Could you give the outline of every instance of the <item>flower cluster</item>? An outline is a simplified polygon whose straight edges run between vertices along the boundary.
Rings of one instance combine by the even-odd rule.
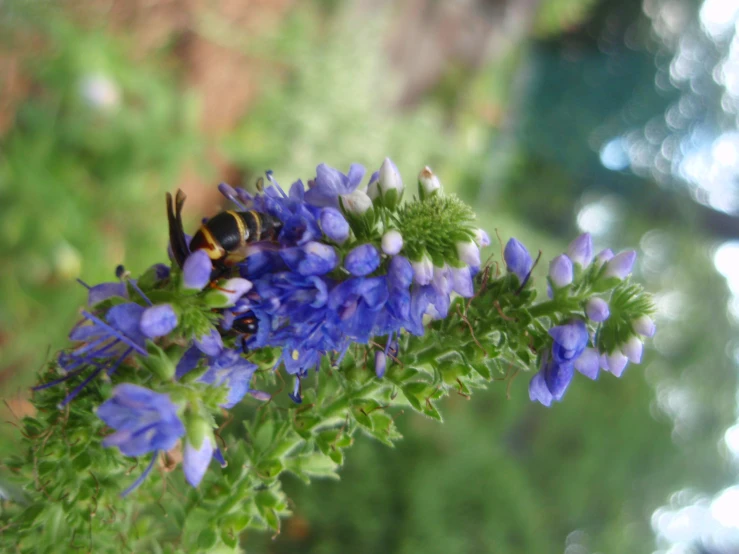
[[[354,163],[346,174],[322,164],[307,187],[298,180],[285,192],[268,171],[268,185],[253,193],[223,184],[218,189],[245,218],[248,213],[254,226],[269,225],[270,233],[257,234],[217,261],[207,249],[189,249],[190,237],[178,235],[170,247],[171,268],[158,263],[135,280],[121,267],[116,272],[118,281],[88,287],[88,307],[69,337],[78,345],[57,357],[62,376],[39,389],[88,373],[60,404],[68,404],[96,376],[117,380],[110,397],[97,408],[98,417],[114,431],[102,442],[128,456],[153,455],[149,466],[124,494],[137,487],[153,467],[159,453],[180,448],[186,481],[197,487],[213,458],[226,465],[215,439],[215,416],[232,408],[249,394],[258,400],[270,400],[268,392],[254,389],[258,370],[283,370],[295,379],[289,397],[299,405],[302,401],[302,380],[324,363],[340,369],[351,345],[362,345],[374,361],[375,381],[394,401],[399,389],[405,402],[428,415],[438,415],[430,401],[442,381],[464,388],[463,379],[474,382],[467,374],[441,375],[456,358],[490,380],[484,365],[488,345],[497,356],[529,365],[534,352],[540,368],[529,385],[530,398],[547,406],[562,399],[576,370],[594,380],[601,368],[620,377],[627,363],[641,361],[642,337],[654,334],[648,298],[627,281],[636,257],[633,250],[615,255],[608,249],[593,257],[591,236],[581,235],[548,268],[549,301],[534,305],[533,260],[526,247],[514,238],[506,244],[503,257],[509,274],[502,279],[492,263],[482,268],[480,248],[490,245],[489,236],[475,225],[472,210],[453,195],[444,194],[438,177],[427,167],[419,173],[417,197],[403,203],[404,185],[396,165],[389,158],[365,181],[365,168]],[[410,352],[411,363],[434,376],[434,387],[415,380],[418,370],[402,370],[385,377],[391,365],[413,344],[427,356],[422,363]],[[370,412],[360,411],[371,428]],[[381,406],[370,396],[368,406]],[[425,343],[429,328],[436,334]]]
[[[625,305],[635,297],[624,287],[636,261],[636,252],[632,250],[615,254],[608,248],[594,256],[591,236],[585,232],[570,244],[567,252],[556,257],[550,262],[548,276],[548,292],[554,310],[568,311],[567,318],[548,330],[552,346],[541,353],[540,371],[530,381],[529,392],[531,400],[547,406],[562,399],[574,376],[575,370],[592,380],[597,379],[600,368],[620,378],[628,363],[640,363],[644,344],[639,337],[652,337],[655,332],[655,326],[648,314],[650,308],[647,304],[630,308]],[[509,273],[514,273],[525,284],[530,274],[533,263],[527,249],[517,239],[511,239],[505,248],[505,258]],[[582,312],[575,317],[565,307],[575,304]],[[602,292],[613,289],[610,303],[602,297]]]

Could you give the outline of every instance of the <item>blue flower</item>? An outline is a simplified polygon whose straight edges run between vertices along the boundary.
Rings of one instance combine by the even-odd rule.
[[[320,226],[324,234],[330,239],[340,244],[344,242],[349,237],[350,231],[349,224],[339,210],[331,207],[326,207],[320,210],[319,218]]]
[[[599,323],[607,320],[610,315],[610,310],[607,302],[599,297],[591,297],[586,304],[586,313],[589,319]]]
[[[380,255],[376,247],[371,244],[363,244],[351,250],[346,256],[344,262],[344,266],[353,276],[365,276],[375,271],[380,266]]]
[[[575,320],[569,323],[551,328],[548,334],[555,340],[552,349],[552,356],[554,361],[559,364],[570,363],[575,361],[583,352],[587,344],[589,337],[585,323],[581,320]]]
[[[550,264],[549,275],[551,282],[557,289],[562,288],[571,284],[573,280],[573,267],[572,262],[566,255],[562,254],[554,258]]]
[[[511,238],[506,245],[504,252],[504,258],[508,272],[515,274],[518,278],[520,283],[524,283],[532,269],[533,263],[531,256],[525,246],[515,238]]]
[[[213,267],[212,262],[207,253],[203,250],[196,250],[187,257],[183,265],[183,284],[184,288],[192,290],[202,290],[210,281],[210,277]]]
[[[188,482],[191,486],[196,487],[199,485],[213,457],[215,448],[211,437],[205,436],[199,448],[195,448],[189,440],[185,443],[183,454],[183,471]]]
[[[122,454],[129,456],[137,456],[156,451],[167,451],[174,447],[180,437],[184,435],[185,427],[177,415],[177,407],[166,394],[157,393],[140,386],[126,383],[117,386],[113,389],[111,397],[98,407],[97,414],[108,426],[116,430],[114,434],[110,435],[103,440],[103,445],[107,447],[112,446],[119,448]]]
[[[574,368],[573,363],[569,362],[565,363],[559,363],[545,354],[542,359],[541,369],[532,379],[529,385],[529,395],[531,400],[539,402],[545,406],[549,407],[553,401],[560,401],[571,383],[574,375]]]
[[[309,183],[309,189],[305,194],[305,199],[308,203],[319,207],[330,206],[335,208],[339,208],[338,196],[352,193],[360,184],[365,173],[365,168],[359,164],[352,164],[347,175],[345,175],[338,170],[321,163],[316,169],[316,179],[311,183]]]
[[[593,258],[593,248],[591,235],[588,233],[583,233],[571,242],[568,248],[567,254],[574,264],[578,264],[582,267],[588,266],[591,262]]]
[[[114,434],[110,435],[103,440],[103,445],[116,447],[126,456],[139,456],[150,452],[154,453],[151,462],[139,478],[121,494],[125,496],[140,485],[153,468],[158,452],[172,449],[185,432],[185,427],[177,415],[177,407],[166,394],[156,393],[146,388],[131,384],[120,384],[113,389],[111,398],[98,407],[97,414],[108,426],[116,430]]]
[[[249,385],[257,366],[242,357],[238,350],[223,349],[214,355],[205,355],[207,362],[207,371],[196,381],[218,387],[224,385],[228,390],[226,401],[220,405],[224,408],[229,409],[242,400],[249,390]],[[176,370],[176,377],[180,378],[194,369],[203,358],[204,354],[202,349],[204,343],[200,342],[186,351],[178,363]],[[205,345],[205,349],[212,353],[216,351],[215,344],[209,340]]]
[[[147,337],[154,338],[167,335],[177,327],[178,319],[173,307],[169,304],[161,304],[152,306],[144,310],[140,322],[140,329]]]
[[[335,250],[331,247],[322,243],[313,241],[302,246],[298,246],[281,250],[280,254],[283,260],[291,270],[304,276],[317,275],[322,275],[329,272],[335,268],[338,262],[338,257]]]

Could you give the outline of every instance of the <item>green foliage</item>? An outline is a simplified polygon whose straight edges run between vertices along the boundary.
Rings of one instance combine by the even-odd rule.
[[[159,198],[158,192],[172,187],[185,162],[199,150],[193,99],[177,91],[173,76],[162,71],[158,57],[142,62],[127,55],[124,40],[73,24],[54,9],[23,7],[15,15],[0,17],[0,40],[3,46],[16,47],[29,35],[44,43],[37,55],[22,60],[24,73],[33,84],[33,91],[18,107],[13,125],[0,144],[0,243],[3,247],[3,274],[0,280],[0,293],[6,300],[0,313],[0,334],[9,335],[1,366],[37,365],[47,345],[58,347],[83,294],[68,294],[70,282],[81,275],[90,282],[111,278],[116,265],[123,262],[135,267],[145,267],[161,252],[162,244],[166,222],[160,204],[152,205],[148,199]]]

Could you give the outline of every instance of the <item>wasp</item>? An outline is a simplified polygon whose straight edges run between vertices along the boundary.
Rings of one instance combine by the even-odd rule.
[[[167,211],[169,226],[169,236],[172,253],[178,265],[183,268],[185,260],[191,251],[203,249],[212,261],[213,269],[211,276],[211,282],[223,276],[235,265],[246,259],[248,246],[255,242],[275,240],[282,226],[281,222],[275,217],[252,210],[240,211],[227,210],[217,214],[203,223],[193,236],[188,247],[182,224],[182,210],[186,196],[182,191],[178,190],[174,202],[170,193],[166,194]]]
[[[179,189],[173,202],[171,193],[166,194],[167,213],[168,217],[170,246],[176,262],[181,268],[190,252],[200,249],[204,250],[212,261],[211,284],[226,275],[233,266],[245,260],[247,256],[247,248],[251,243],[263,241],[275,241],[283,224],[275,217],[252,210],[243,212],[228,210],[217,214],[203,223],[193,236],[188,247],[182,224],[182,210],[186,195]],[[246,352],[246,339],[258,333],[258,321],[254,312],[248,311],[236,318],[231,328],[241,335],[242,349]]]

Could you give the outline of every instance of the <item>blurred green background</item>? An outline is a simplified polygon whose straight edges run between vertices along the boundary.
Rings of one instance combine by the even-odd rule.
[[[350,0],[84,1],[51,3],[4,0],[0,5],[0,384],[3,421],[23,413],[36,369],[62,346],[86,294],[74,280],[109,280],[118,262],[136,273],[165,258],[166,230],[162,193],[180,187],[187,191],[189,226],[220,208],[216,183],[247,184],[269,168],[283,184],[310,178],[321,161],[345,169],[354,161],[376,169],[387,154],[397,161],[408,187],[423,164],[431,166],[445,185],[473,204],[485,229],[518,238],[550,260],[579,232],[590,231],[598,247],[640,247],[637,278],[656,294],[659,332],[642,365],[630,368],[620,382],[606,374],[595,384],[577,378],[564,402],[549,410],[528,402],[526,375],[469,399],[451,398],[443,404],[444,425],[404,413],[397,421],[406,438],[393,450],[362,437],[348,454],[341,482],[285,482],[296,513],[277,538],[252,534],[243,540],[248,552],[365,553],[725,553],[739,552],[737,381],[739,300],[739,65],[738,2],[734,0]],[[0,450],[13,449],[15,428],[0,426]],[[496,242],[488,253],[500,259]]]

